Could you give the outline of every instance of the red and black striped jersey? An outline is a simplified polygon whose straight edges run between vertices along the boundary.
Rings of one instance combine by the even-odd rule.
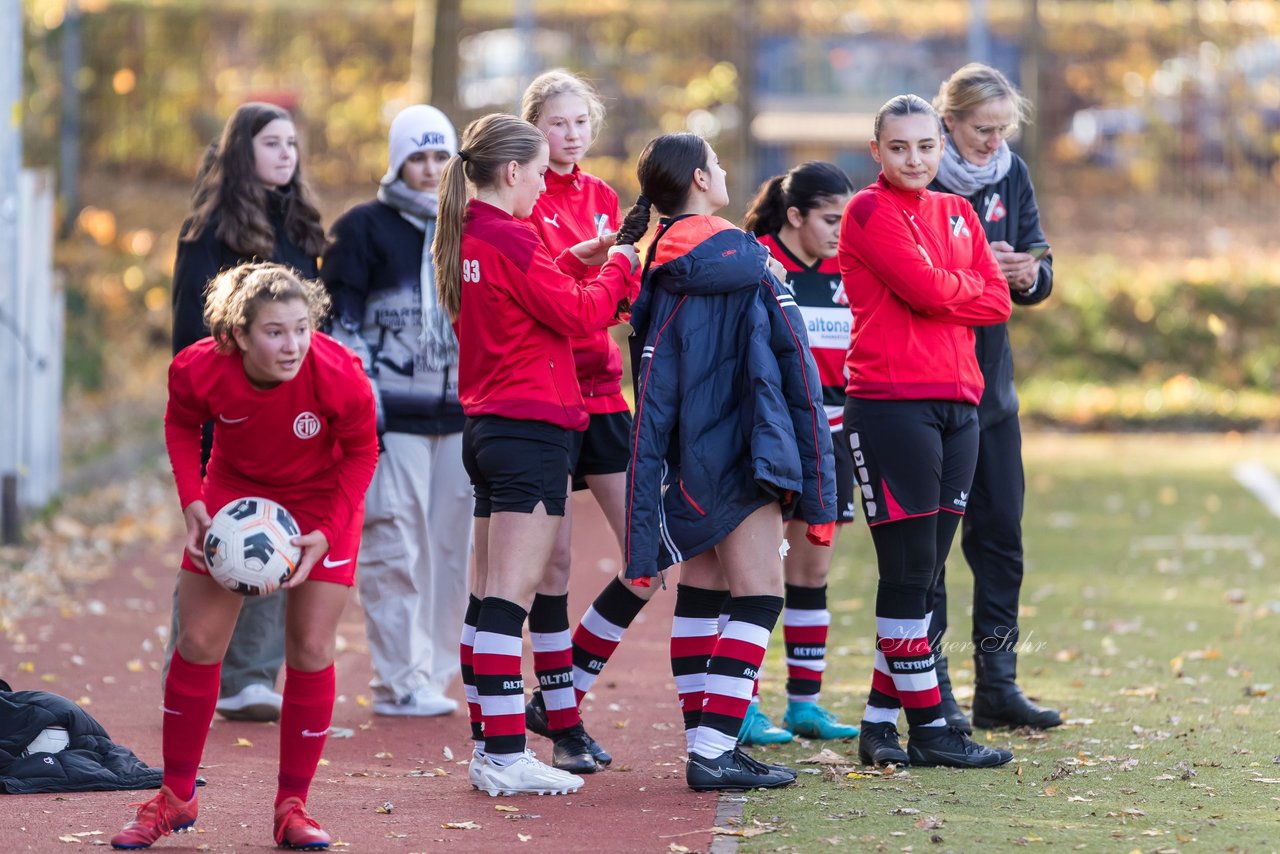
[[[842,426],[847,380],[845,365],[849,345],[852,315],[844,291],[837,258],[820,259],[816,264],[806,265],[793,254],[775,234],[758,236],[759,242],[768,247],[772,254],[787,270],[787,285],[793,295],[805,322],[810,348],[816,363],[823,388],[823,403],[831,427],[834,431]]]

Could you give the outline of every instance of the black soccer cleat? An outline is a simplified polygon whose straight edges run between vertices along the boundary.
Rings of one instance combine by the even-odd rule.
[[[798,772],[794,769],[784,765],[766,762],[757,759],[739,745],[733,749],[742,764],[754,770],[766,772],[772,771],[784,773],[794,778],[798,778]]]
[[[572,732],[573,728],[560,732],[555,732],[550,729],[544,699],[540,691],[535,691],[525,708],[526,727],[529,731],[557,742],[564,734]],[[586,731],[580,722],[576,728],[580,737],[585,740],[585,746],[597,765],[608,768],[614,758],[593,738]],[[555,767],[578,773],[591,773],[595,770],[577,770],[562,766],[553,760]],[[577,745],[571,745],[566,751]]]
[[[686,780],[689,787],[696,792],[715,791],[739,791],[764,788],[778,788],[793,784],[796,780],[795,772],[779,767],[771,767],[758,762],[736,748],[713,759],[707,759],[696,754],[691,754],[686,767]]]
[[[958,728],[950,726],[936,727],[921,727],[910,730],[907,752],[911,766],[941,766],[961,768],[991,768],[1003,765],[1012,760],[1013,754],[1008,750],[987,747],[974,741]]]
[[[900,737],[894,723],[872,723],[864,720],[860,722],[859,756],[862,763],[869,766],[898,765],[909,765],[908,753],[900,746]]]
[[[589,774],[598,771],[599,767],[587,744],[587,736],[581,722],[568,729],[553,733],[551,739],[553,743],[552,764],[555,768],[574,774]]]

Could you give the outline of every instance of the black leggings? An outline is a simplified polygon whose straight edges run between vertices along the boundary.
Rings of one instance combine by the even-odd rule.
[[[933,609],[933,589],[944,564],[962,516],[940,510],[939,513],[876,525],[870,529],[876,553],[879,579],[875,612],[877,616],[920,620]]]

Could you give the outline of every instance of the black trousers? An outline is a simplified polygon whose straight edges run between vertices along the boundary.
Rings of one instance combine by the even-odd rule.
[[[1021,451],[1022,444],[1019,420],[1016,415],[989,426],[982,425],[979,435],[978,462],[962,527],[961,546],[974,578],[972,641],[975,653],[1015,651],[1018,640],[1018,607],[1024,568],[1021,522],[1025,495],[1025,481]],[[933,649],[947,651],[941,644],[948,625],[944,567],[935,585],[930,640]]]

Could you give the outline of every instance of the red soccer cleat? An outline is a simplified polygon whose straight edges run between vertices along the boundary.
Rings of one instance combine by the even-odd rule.
[[[298,850],[319,850],[328,849],[330,845],[330,836],[308,814],[302,801],[296,797],[289,797],[276,807],[275,816],[275,839],[278,846]]]
[[[162,786],[159,794],[146,802],[129,805],[138,808],[136,816],[110,842],[115,849],[146,849],[161,837],[176,831],[181,831],[193,826],[198,814],[197,798],[194,794],[190,800],[185,802],[177,798],[167,786]]]

